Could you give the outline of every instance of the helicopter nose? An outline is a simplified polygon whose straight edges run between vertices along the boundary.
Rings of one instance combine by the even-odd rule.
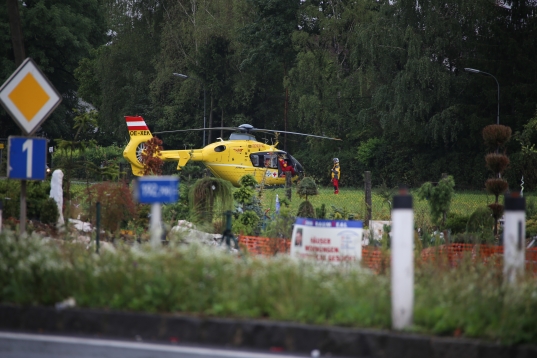
[[[295,163],[294,168],[297,173],[302,173],[304,172],[303,167],[299,161],[295,159],[294,161]]]

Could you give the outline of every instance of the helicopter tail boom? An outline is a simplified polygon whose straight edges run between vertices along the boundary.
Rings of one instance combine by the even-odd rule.
[[[145,147],[145,142],[153,138],[152,134],[143,118],[140,116],[125,116],[126,123],[128,128],[130,140],[123,153],[124,158],[131,164],[132,171],[134,175],[139,176],[143,175],[142,153]],[[160,153],[160,158],[165,161],[177,161],[178,165],[177,169],[180,170],[190,160],[201,160],[202,156],[199,150],[162,150]]]
[[[143,174],[143,166],[141,162],[141,155],[145,147],[144,143],[151,139],[153,136],[144,120],[141,116],[125,116],[126,123],[129,131],[130,140],[123,152],[124,157],[131,165],[133,174],[139,176]]]

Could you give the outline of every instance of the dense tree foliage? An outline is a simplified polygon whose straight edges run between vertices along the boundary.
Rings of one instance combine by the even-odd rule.
[[[152,130],[161,131],[202,127],[205,119],[208,127],[227,126],[249,123],[256,127],[337,136],[344,141],[334,142],[289,135],[280,137],[281,146],[291,152],[305,167],[307,174],[323,185],[329,185],[331,158],[340,157],[342,168],[342,185],[362,186],[362,172],[371,170],[374,184],[418,186],[446,172],[453,176],[459,188],[482,189],[488,173],[483,160],[486,151],[481,138],[482,128],[497,121],[498,90],[494,77],[464,71],[470,67],[494,75],[500,86],[500,123],[512,127],[515,139],[506,149],[512,161],[504,176],[514,188],[522,176],[535,178],[531,141],[537,101],[537,4],[530,0],[396,0],[103,0],[65,1],[19,1],[28,56],[34,57],[64,95],[64,110],[58,110],[43,128],[46,135],[71,135],[66,121],[72,117],[66,105],[80,97],[99,111],[97,139],[101,145],[126,143],[128,136],[123,116],[142,114]],[[6,79],[14,69],[8,22],[0,22],[1,76]],[[164,149],[202,146],[202,132],[163,133]],[[219,131],[208,131],[206,141],[228,135]],[[3,135],[13,134],[18,128],[2,126]],[[535,181],[526,180],[526,189],[533,189]],[[0,17],[6,19],[6,11],[0,8]],[[173,73],[186,74],[189,78],[176,77]]]
[[[62,96],[62,103],[51,115],[44,124],[39,134],[51,139],[61,138],[70,139],[75,134],[71,132],[75,115],[73,109],[82,107],[77,92],[79,84],[74,74],[81,60],[88,56],[91,50],[104,44],[106,40],[106,25],[103,8],[102,0],[82,0],[78,1],[62,0],[26,0],[19,2],[19,7],[26,57],[31,57],[40,67],[50,81]],[[2,84],[16,70],[10,33],[8,16],[4,2],[0,9],[0,80]],[[2,108],[0,112],[0,138],[15,134],[20,135],[20,130]]]

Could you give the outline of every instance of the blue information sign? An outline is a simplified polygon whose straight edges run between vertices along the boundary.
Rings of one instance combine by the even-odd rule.
[[[8,178],[12,179],[27,180],[44,180],[46,176],[46,158],[47,138],[26,137],[18,137],[10,136],[8,139]]]
[[[137,181],[134,192],[135,197],[139,203],[153,204],[156,203],[173,203],[179,201],[179,178],[174,176],[149,176],[145,177],[140,177]]]

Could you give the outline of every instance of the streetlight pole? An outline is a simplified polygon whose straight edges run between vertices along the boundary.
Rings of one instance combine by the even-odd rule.
[[[498,91],[497,92],[497,103],[498,101],[497,108],[497,124],[499,125],[500,102],[500,88],[499,83],[495,76],[487,72],[471,68],[464,68],[465,71],[473,73],[479,73],[483,74],[488,75],[494,78],[497,84]]]
[[[203,129],[203,147],[205,147],[205,138],[206,118],[206,88],[204,83],[200,80],[196,78],[192,77],[182,74],[177,73],[173,73],[174,76],[177,76],[186,79],[192,79],[202,83],[204,92],[204,108]]]

